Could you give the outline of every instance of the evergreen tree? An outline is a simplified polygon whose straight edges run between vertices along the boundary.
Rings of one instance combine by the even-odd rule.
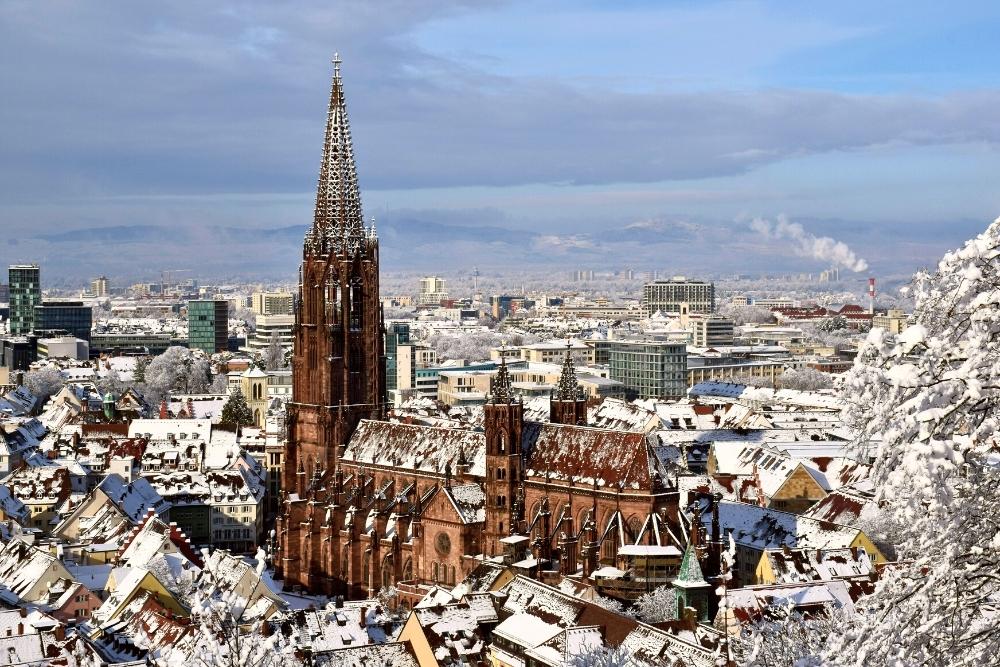
[[[150,361],[148,356],[142,356],[137,359],[133,373],[133,381],[137,384],[144,384],[146,381],[145,373]]]
[[[221,422],[235,424],[241,426],[248,426],[253,424],[253,415],[248,405],[244,395],[239,387],[236,387],[223,408],[221,418]]]

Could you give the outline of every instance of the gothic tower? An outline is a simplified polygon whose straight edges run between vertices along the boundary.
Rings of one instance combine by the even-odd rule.
[[[572,356],[571,344],[568,344],[560,379],[556,392],[550,398],[550,422],[567,425],[586,425],[587,419],[586,399],[576,377]]]
[[[486,553],[496,555],[502,552],[499,540],[517,531],[516,523],[523,519],[523,498],[518,498],[517,494],[522,488],[522,451],[523,403],[512,394],[511,379],[503,355],[501,355],[501,365],[493,382],[491,398],[484,407],[484,427],[486,439],[486,510],[485,547]]]
[[[331,490],[336,494],[337,464],[348,441],[361,419],[385,419],[384,325],[379,298],[378,241],[374,226],[364,227],[351,138],[342,84],[339,58],[335,57],[322,160],[319,173],[314,221],[305,238],[295,311],[292,400],[287,404],[285,451],[282,472],[283,508],[276,525],[277,545],[274,562],[276,577],[283,578],[286,587],[299,585],[308,590],[329,594],[342,588],[350,573],[342,571],[342,559],[330,537],[339,528],[322,517],[329,515],[317,508],[329,503]]]
[[[313,479],[316,466],[332,474],[341,451],[361,419],[384,419],[385,380],[383,358],[383,326],[379,297],[378,241],[374,227],[364,226],[351,137],[341,78],[339,58],[335,57],[333,76],[313,225],[306,235],[295,314],[292,399],[287,408],[288,439],[283,470],[283,490],[303,494],[296,484],[296,471],[301,467],[306,474],[298,479]]]

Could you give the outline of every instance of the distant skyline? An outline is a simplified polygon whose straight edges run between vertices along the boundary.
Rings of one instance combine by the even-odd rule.
[[[994,118],[1000,105],[1000,8],[991,3],[842,2],[827,6],[766,2],[250,2],[231,5],[35,2],[13,0],[0,5],[0,82],[5,92],[0,114],[4,137],[0,158],[0,264],[37,260],[50,276],[135,275],[195,264],[211,275],[295,275],[303,228],[310,223],[333,52],[341,54],[366,215],[378,218],[385,271],[512,267],[676,269],[677,273],[778,270],[819,272],[833,262],[874,275],[901,274],[932,263],[1000,215],[1000,126]]]

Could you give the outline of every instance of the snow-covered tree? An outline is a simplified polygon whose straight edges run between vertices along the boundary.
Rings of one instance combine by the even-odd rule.
[[[571,667],[640,667],[640,663],[624,646],[612,647],[603,645],[587,649],[573,657],[570,663]]]
[[[277,331],[272,333],[268,346],[263,353],[263,359],[265,370],[270,371],[277,370],[284,367],[285,354]]]
[[[189,349],[177,346],[173,346],[149,362],[144,374],[145,379],[144,392],[146,399],[152,403],[157,403],[173,390],[188,393],[201,393],[206,391],[212,382],[211,365],[208,359],[196,355]]]
[[[231,424],[236,424],[240,426],[248,426],[253,424],[253,414],[241,389],[237,386],[224,405],[220,418],[221,422]]]
[[[789,606],[778,604],[764,610],[761,618],[745,626],[742,631],[731,639],[730,646],[737,663],[743,667],[821,667],[824,663],[822,656],[828,639],[839,630],[846,617],[842,611],[829,606],[806,617],[795,611]]]
[[[24,384],[29,391],[38,398],[45,399],[57,393],[61,390],[65,383],[64,379],[57,368],[53,367],[46,367],[28,371],[24,377]]]
[[[789,369],[784,371],[777,381],[780,388],[807,391],[812,391],[824,389],[829,389],[833,387],[833,378],[830,374],[811,368],[802,368],[800,369]]]
[[[838,315],[821,320],[816,326],[819,330],[825,332],[834,332],[844,330],[848,328],[848,323],[846,318],[841,315]]]
[[[131,384],[123,380],[117,370],[112,369],[96,380],[96,384],[100,392],[103,394],[111,393],[118,396],[131,386]]]
[[[737,326],[748,324],[773,323],[776,319],[772,311],[766,307],[749,305],[747,306],[739,306],[728,304],[721,304],[717,309],[719,314],[732,320]]]
[[[677,604],[673,588],[669,586],[661,586],[639,597],[635,602],[632,611],[639,620],[650,624],[678,619]]]
[[[200,667],[302,667],[303,661],[295,655],[294,647],[278,631],[266,636],[260,630],[259,625],[251,629],[242,628],[238,606],[234,607],[225,596],[196,596],[191,612],[192,632],[179,643],[164,650],[154,661],[158,666],[173,667],[177,665],[196,665]]]
[[[1000,412],[1000,223],[998,219],[982,234],[958,250],[945,255],[934,272],[918,273],[911,288],[915,300],[914,325],[896,337],[879,328],[872,330],[842,388],[850,404],[844,418],[857,430],[859,443],[880,442],[873,471],[881,503],[906,530],[898,551],[902,563],[885,571],[875,595],[860,601],[860,613],[827,641],[825,659],[832,665],[991,665],[1000,653],[1000,616],[995,611],[1000,595],[1000,455],[997,441]]]

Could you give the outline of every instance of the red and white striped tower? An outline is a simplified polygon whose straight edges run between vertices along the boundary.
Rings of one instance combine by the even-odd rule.
[[[876,288],[876,280],[873,276],[868,279],[868,293],[870,302],[869,309],[869,314],[874,315],[875,300]]]

